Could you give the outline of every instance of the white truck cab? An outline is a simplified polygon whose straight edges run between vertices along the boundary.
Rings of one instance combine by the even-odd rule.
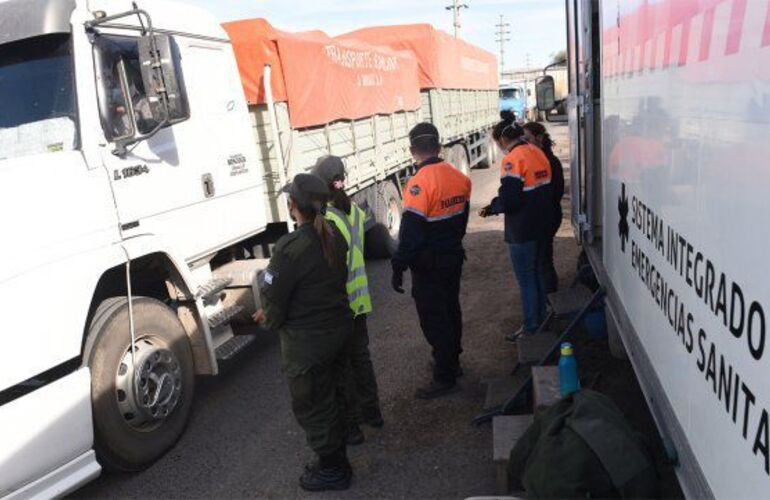
[[[99,473],[99,462],[121,470],[142,469],[171,446],[181,433],[190,410],[195,374],[217,374],[219,358],[229,356],[248,342],[234,336],[228,322],[239,308],[223,304],[220,293],[231,281],[212,276],[210,261],[266,229],[262,174],[233,53],[225,32],[214,18],[191,6],[163,1],[141,2],[147,10],[125,0],[0,0],[0,182],[5,188],[0,200],[0,301],[3,320],[3,347],[0,354],[0,496],[61,496]]]

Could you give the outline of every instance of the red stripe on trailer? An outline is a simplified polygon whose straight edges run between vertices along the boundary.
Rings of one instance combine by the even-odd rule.
[[[727,41],[725,51],[725,55],[729,55],[737,53],[740,49],[746,11],[747,0],[733,0]]]
[[[770,3],[769,1],[766,13],[761,46],[764,47],[770,44]]]
[[[715,7],[712,7],[705,12],[702,27],[700,43],[700,51],[698,57],[698,61],[703,61],[709,58],[711,42],[713,34],[714,24]]]
[[[665,40],[665,47],[662,68],[669,68],[671,63],[672,40],[673,32],[672,27],[668,27],[666,31]]]
[[[679,52],[677,60],[677,65],[682,66],[686,64],[688,51],[689,48],[691,24],[691,17],[682,24],[682,28]]]

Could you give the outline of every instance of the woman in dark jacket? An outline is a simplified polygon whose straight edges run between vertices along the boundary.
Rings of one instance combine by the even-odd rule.
[[[540,147],[548,159],[551,166],[552,174],[553,198],[552,202],[554,218],[550,238],[545,240],[542,249],[542,264],[543,280],[546,294],[558,291],[558,276],[554,266],[553,249],[553,242],[562,222],[563,214],[561,204],[565,189],[563,166],[552,150],[554,143],[546,129],[541,123],[529,122],[523,126],[525,139],[530,143]]]
[[[493,139],[506,155],[502,161],[500,171],[500,186],[497,197],[486,207],[480,209],[479,216],[486,217],[492,215],[504,214],[505,240],[509,247],[509,252],[514,272],[521,294],[523,325],[518,331],[505,338],[514,341],[519,335],[536,333],[545,318],[546,296],[542,276],[541,249],[551,237],[553,220],[552,205],[551,167],[547,158],[541,149],[524,140],[524,130],[516,122],[512,112],[503,112],[501,121],[493,130]]]

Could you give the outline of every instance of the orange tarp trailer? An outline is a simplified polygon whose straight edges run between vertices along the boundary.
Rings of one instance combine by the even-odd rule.
[[[270,63],[272,70],[272,89],[274,101],[287,101],[292,128],[302,128],[320,125],[343,119],[354,120],[378,114],[388,114],[404,110],[415,110],[421,106],[417,62],[413,55],[386,47],[375,47],[356,40],[336,40],[318,31],[299,33],[291,33],[275,29],[264,18],[227,23],[223,25],[231,38],[247,100],[251,104],[265,103],[264,86],[264,65]]]
[[[338,36],[337,40],[355,40],[374,45],[385,45],[395,50],[412,52],[416,57],[419,64],[420,88],[425,89],[439,88],[453,89],[498,90],[498,75],[497,60],[494,55],[482,49],[434,28],[428,24],[404,25],[369,27]]]

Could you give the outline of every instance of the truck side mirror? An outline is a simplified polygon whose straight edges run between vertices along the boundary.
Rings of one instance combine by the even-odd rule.
[[[537,106],[539,110],[548,112],[552,110],[556,107],[555,96],[555,84],[552,76],[542,76],[536,83],[536,90]]]
[[[178,66],[179,57],[178,49],[170,36],[162,34],[154,34],[138,39],[138,50],[142,79],[152,115],[156,122],[167,125],[178,123],[189,118],[189,108],[181,72]]]

